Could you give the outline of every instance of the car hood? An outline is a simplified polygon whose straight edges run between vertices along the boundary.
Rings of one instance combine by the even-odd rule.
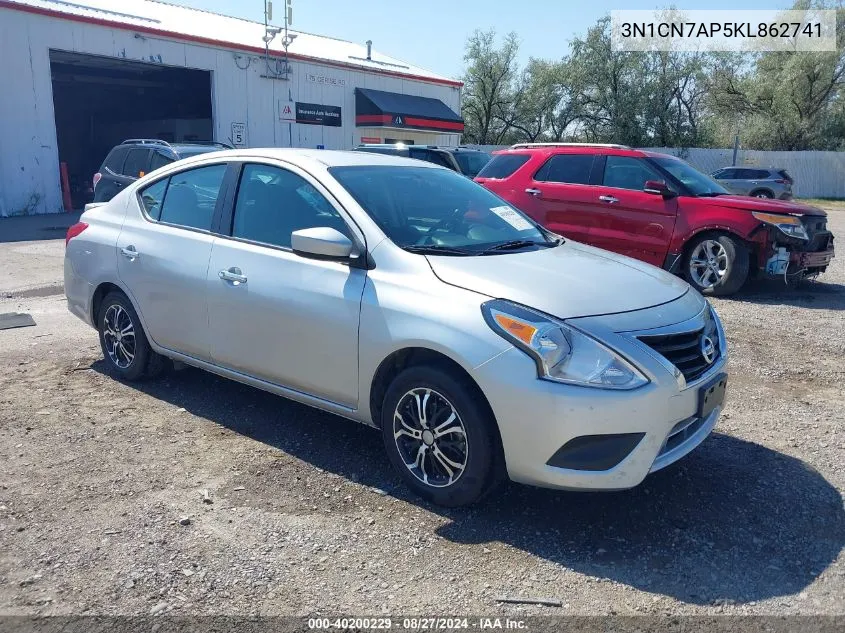
[[[625,312],[647,308],[675,300],[690,291],[687,283],[660,269],[636,260],[568,240],[558,247],[525,252],[469,257],[426,256],[436,276],[446,283],[477,292],[493,298],[507,299],[563,319]]]
[[[798,202],[769,199],[755,198],[747,196],[733,195],[723,195],[705,199],[711,205],[750,211],[754,211],[814,216],[827,216],[826,212],[819,208]]]

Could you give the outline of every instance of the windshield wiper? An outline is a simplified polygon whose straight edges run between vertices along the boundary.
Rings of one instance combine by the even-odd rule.
[[[475,255],[477,252],[452,247],[437,245],[409,245],[401,247],[406,251],[417,254],[446,255],[459,255],[464,256]]]
[[[483,255],[498,251],[513,250],[534,246],[552,247],[557,245],[561,242],[557,241],[540,241],[521,239],[516,239],[496,244],[477,253]]]

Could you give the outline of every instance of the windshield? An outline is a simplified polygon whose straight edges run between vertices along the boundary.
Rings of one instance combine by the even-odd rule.
[[[448,255],[475,255],[495,247],[536,248],[558,244],[531,220],[486,189],[463,176],[449,170],[406,166],[348,166],[330,168],[330,173],[347,190],[394,243],[407,250],[422,252],[438,252]],[[490,254],[507,251],[494,249]]]
[[[476,152],[472,151],[465,152],[455,151],[453,156],[459,165],[463,173],[473,179],[491,159],[491,155],[480,151]]]
[[[723,186],[709,176],[700,172],[685,162],[679,159],[668,157],[650,157],[650,161],[656,164],[668,172],[687,187],[693,195],[702,197],[723,195],[729,193]]]

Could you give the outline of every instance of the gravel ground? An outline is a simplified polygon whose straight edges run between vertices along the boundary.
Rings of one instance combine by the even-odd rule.
[[[821,281],[795,291],[776,285],[756,285],[734,299],[714,302],[727,327],[731,356],[730,400],[716,433],[688,457],[631,491],[615,493],[561,493],[507,485],[480,507],[444,511],[409,496],[390,469],[375,431],[191,368],[139,386],[120,383],[106,373],[94,333],[66,311],[61,295],[24,292],[0,299],[0,312],[32,312],[38,326],[0,332],[0,614],[410,614],[586,614],[691,613],[845,614],[845,515],[842,492],[845,482],[845,327],[845,257],[842,253]],[[495,599],[502,595],[557,599],[561,607],[505,605]],[[831,214],[832,231],[845,237],[845,210]]]

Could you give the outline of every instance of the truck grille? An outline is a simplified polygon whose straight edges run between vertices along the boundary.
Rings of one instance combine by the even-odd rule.
[[[708,319],[708,323],[703,327],[695,331],[664,335],[638,336],[639,340],[661,355],[681,371],[688,383],[693,381],[705,373],[721,355],[719,340],[712,320]],[[715,348],[713,358],[709,363],[704,357],[702,350],[702,338],[706,335],[710,338]]]

